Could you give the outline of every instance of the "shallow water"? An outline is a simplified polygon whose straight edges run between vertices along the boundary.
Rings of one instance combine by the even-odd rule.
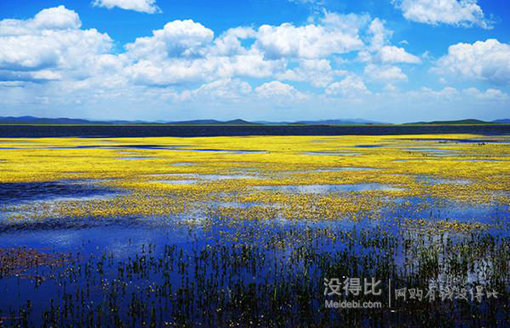
[[[325,152],[315,151],[312,151],[308,152],[304,152],[304,154],[311,155],[329,155],[344,156],[357,155],[361,155],[361,153],[347,152]]]
[[[187,180],[155,180],[152,182],[156,183],[173,184],[185,184],[183,185],[190,184],[194,184],[199,182],[198,180],[194,180],[191,179]]]
[[[185,181],[192,181],[197,182],[201,180],[207,180],[211,181],[218,180],[226,180],[249,179],[261,179],[263,178],[257,175],[239,174],[208,174],[186,173],[164,173],[160,174],[153,174],[156,176],[184,177],[197,178],[193,180],[182,180]],[[179,181],[177,180],[160,180],[160,182],[168,181],[168,183],[175,183],[172,181]]]
[[[156,159],[159,157],[143,156],[139,156],[135,157],[124,157],[116,158],[119,160],[149,160]]]
[[[112,195],[115,191],[98,183],[98,181],[78,180],[60,180],[62,181],[42,182],[14,183],[0,183],[0,205],[16,205],[23,202],[30,201],[41,200],[50,201],[67,199],[71,200],[76,199],[89,199],[95,197],[100,197]]]
[[[379,170],[375,168],[363,167],[332,167],[330,168],[319,169],[313,170],[309,170],[289,171],[285,171],[285,173],[305,173],[324,172],[332,172],[353,171],[364,171]]]
[[[457,184],[464,185],[472,183],[472,181],[463,179],[447,179],[443,178],[423,177],[418,177],[417,180],[425,182],[431,184]]]
[[[50,259],[46,265],[16,269],[17,276],[0,276],[0,292],[11,297],[0,299],[0,307],[9,324],[20,320],[7,314],[26,308],[27,300],[31,305],[30,318],[43,318],[43,310],[51,314],[43,322],[51,322],[53,314],[55,322],[69,322],[89,313],[92,305],[106,311],[118,310],[122,322],[134,322],[138,325],[151,318],[152,307],[130,307],[132,303],[150,304],[164,302],[156,310],[155,324],[174,319],[180,313],[187,313],[185,323],[204,324],[208,320],[203,309],[230,307],[234,299],[240,301],[247,295],[251,298],[257,297],[257,305],[243,301],[249,312],[237,307],[230,308],[226,315],[236,317],[243,314],[265,326],[278,302],[296,302],[296,289],[308,295],[307,308],[316,313],[315,318],[299,316],[300,320],[311,324],[317,320],[355,320],[348,314],[346,318],[339,312],[324,311],[315,303],[323,297],[323,277],[334,277],[341,274],[353,276],[382,278],[385,283],[388,276],[382,268],[390,265],[400,269],[407,268],[405,276],[420,277],[422,247],[443,247],[443,238],[429,240],[427,234],[413,233],[391,235],[374,251],[373,245],[379,240],[381,226],[391,227],[390,221],[346,221],[314,223],[285,221],[230,223],[218,220],[191,228],[178,224],[179,218],[168,221],[155,219],[86,227],[42,227],[3,232],[0,241],[0,249],[36,249],[43,254],[51,253],[62,257],[62,261],[53,265]],[[497,259],[498,254],[488,250],[478,255],[476,263],[493,263],[489,269],[481,264],[465,272],[461,277],[471,284],[489,283],[500,269]],[[384,256],[385,249],[403,242],[410,243],[406,251],[400,249],[392,260]],[[483,236],[454,241],[459,244],[488,245]],[[438,262],[438,277],[450,271],[450,262],[445,258]],[[84,300],[62,297],[59,291],[61,285],[65,285],[66,293],[84,295]],[[399,308],[408,312],[410,321],[417,309],[413,305],[402,303]],[[282,322],[290,326],[296,325],[295,314]],[[48,302],[49,297],[58,301],[52,305],[61,310],[53,309]],[[368,315],[368,321],[375,325],[378,319]],[[351,272],[353,263],[358,263],[357,273]],[[317,278],[303,279],[304,272]],[[340,238],[335,242],[328,238],[331,234]],[[289,284],[294,286],[291,293],[284,288]],[[244,247],[235,241],[242,236]],[[361,241],[353,243],[348,240],[355,237]],[[174,295],[171,302],[166,302],[169,294]],[[230,292],[222,293],[221,288],[229,288]],[[312,262],[306,259],[310,256],[317,260]],[[464,309],[463,302],[457,305]],[[255,295],[252,288],[259,290]]]
[[[421,147],[417,148],[408,148],[406,149],[412,151],[429,152],[451,152],[451,150],[449,149],[443,149],[428,147]]]
[[[189,151],[208,152],[223,152],[237,154],[241,154],[260,153],[266,153],[266,151],[254,150],[248,150],[228,149],[210,149],[194,148],[191,148],[187,149],[181,149],[184,150]]]
[[[318,184],[314,185],[282,185],[262,186],[258,186],[254,188],[262,190],[271,190],[291,192],[298,193],[311,193],[324,194],[336,192],[360,192],[372,190],[391,191],[401,191],[405,189],[387,185],[374,183],[364,183],[362,184],[353,184],[335,185],[331,184],[327,185],[326,184],[322,185]]]
[[[353,147],[360,148],[376,148],[383,147],[383,145],[357,145]]]
[[[280,165],[273,172],[256,162],[244,163],[231,170],[221,170],[201,162],[197,173],[186,167],[177,169],[185,173],[153,174],[146,170],[139,172],[144,189],[141,197],[155,197],[158,202],[139,205],[149,214],[109,216],[60,216],[31,219],[16,216],[25,204],[47,209],[62,203],[71,207],[97,201],[108,210],[127,190],[108,188],[104,180],[69,180],[7,184],[0,184],[0,209],[11,208],[0,213],[13,218],[0,220],[0,294],[9,296],[0,299],[0,326],[74,326],[78,321],[94,327],[147,326],[229,327],[242,323],[252,327],[328,327],[341,324],[352,327],[421,326],[425,321],[431,326],[507,326],[507,315],[510,250],[509,206],[489,196],[481,203],[421,195],[412,197],[413,188],[401,187],[398,178],[389,183],[271,185],[277,173],[346,172],[330,176],[373,175],[362,171],[377,170],[378,162],[359,162],[359,158],[332,158],[323,168],[313,165],[314,170],[301,170],[306,164]],[[377,278],[383,282],[383,309],[345,311],[324,309],[324,280],[337,277]],[[395,296],[389,285],[400,288],[428,288],[438,284],[442,286],[495,288],[501,293],[498,299],[419,302],[396,300],[391,307],[387,302],[387,294]],[[409,174],[414,187],[427,188],[449,185],[467,188],[477,181],[436,177],[426,172]],[[152,214],[150,206],[158,206],[166,196],[172,201],[163,204],[183,210],[181,214],[163,215]],[[195,151],[216,152],[220,155],[253,151],[215,149],[221,145]],[[125,145],[121,147],[158,150],[168,146],[154,145]],[[332,205],[337,201],[354,210],[336,213]],[[194,165],[186,154],[171,165]],[[212,185],[205,199],[197,196],[201,189]],[[270,201],[257,195],[270,193],[277,195]],[[375,301],[377,297],[363,295],[355,299]],[[368,209],[363,206],[367,197],[375,197]],[[354,155],[359,153],[326,152],[327,155]],[[165,172],[169,164],[163,163],[154,172]],[[193,188],[178,188],[178,184],[194,184]],[[155,158],[133,156],[135,160]],[[112,203],[102,201],[117,197]],[[125,165],[145,165],[134,162]]]

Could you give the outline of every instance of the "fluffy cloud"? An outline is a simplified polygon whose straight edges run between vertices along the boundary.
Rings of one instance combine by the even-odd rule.
[[[376,18],[371,21],[367,31],[367,37],[369,38],[369,42],[365,48],[358,53],[358,59],[363,62],[368,62],[397,63],[405,63],[414,64],[422,62],[417,56],[410,54],[403,48],[391,45],[390,40],[394,32],[386,28],[383,21],[377,18]]]
[[[370,48],[372,50],[377,50],[381,49],[384,45],[388,44],[393,32],[385,27],[383,21],[375,17],[370,24],[368,29],[368,33],[371,37]]]
[[[407,81],[407,75],[403,73],[399,67],[395,66],[379,66],[371,64],[366,66],[364,70],[364,74],[370,79],[375,81],[390,82]]]
[[[489,88],[484,91],[473,87],[464,89],[458,89],[454,87],[448,86],[439,90],[435,90],[424,87],[418,90],[409,91],[403,95],[415,100],[439,100],[443,102],[457,102],[462,100],[466,100],[474,102],[489,103],[508,101],[510,98],[508,94],[498,89],[493,88]]]
[[[112,41],[108,35],[100,33],[96,29],[80,30],[81,21],[75,12],[61,6],[43,10],[32,19],[24,20],[0,20],[0,80],[53,80],[60,79],[64,75],[80,78],[91,73],[96,69],[96,62],[112,48]]]
[[[341,15],[326,13],[324,17],[320,20],[318,24],[311,24],[297,27],[291,24],[287,23],[277,26],[263,25],[258,29],[257,34],[256,46],[262,51],[267,58],[273,59],[285,57],[302,58],[324,58],[333,54],[341,54],[361,49],[363,44],[359,36],[359,29],[365,22],[365,18],[354,15]]]
[[[332,69],[330,62],[325,59],[311,60],[313,59],[304,59],[306,60],[301,60],[297,68],[288,70],[278,76],[281,80],[293,81],[308,82],[315,87],[325,87],[331,83],[332,83],[336,76],[344,74],[346,72]]]
[[[327,87],[325,91],[326,95],[331,96],[341,96],[347,98],[353,98],[361,96],[370,94],[370,92],[363,81],[359,76],[354,75],[350,75],[340,81],[333,83]]]
[[[245,49],[241,44],[240,40],[254,36],[255,31],[249,28],[238,28],[229,30],[215,40],[213,31],[191,20],[181,21],[177,20],[166,24],[163,29],[154,31],[151,37],[138,38],[135,42],[127,45],[125,55],[131,63],[125,70],[127,76],[139,84],[160,85],[168,85],[204,81],[211,81],[217,79],[227,79],[235,76],[254,77],[259,78],[272,76],[276,71],[283,70],[285,63],[281,60],[266,60],[261,52],[257,48]]]
[[[126,76],[137,84],[153,86],[156,85],[162,86],[167,85],[179,85],[193,83],[205,82],[237,76],[244,77],[253,77],[258,78],[269,77],[273,75],[275,71],[279,70],[280,62],[272,62],[264,61],[261,55],[257,53],[230,57],[208,57],[191,60],[185,59],[169,59],[161,62],[142,59],[124,69]]]
[[[477,25],[483,28],[490,28],[490,22],[485,19],[484,14],[481,8],[477,3],[477,0],[392,0],[393,4],[402,11],[405,18],[412,21],[429,24],[436,25],[441,23],[460,26],[468,26]]]
[[[73,30],[81,28],[81,21],[77,13],[71,10],[66,9],[63,5],[58,7],[45,9],[36,14],[34,18],[26,20],[8,19],[0,20],[0,36],[14,36],[31,34],[35,31],[44,31],[46,30],[53,31]]]
[[[383,51],[391,33],[384,28],[382,21],[375,19],[371,21],[367,16],[337,14],[325,12],[322,17],[303,26],[284,24],[277,26],[262,25],[258,28],[246,27],[233,28],[216,37],[212,30],[193,20],[177,20],[167,23],[162,29],[154,30],[151,36],[137,38],[134,42],[125,45],[125,51],[117,54],[111,53],[113,42],[108,36],[93,29],[82,31],[79,16],[74,12],[62,6],[44,10],[29,20],[4,20],[0,22],[0,77],[5,81],[55,80],[94,81],[105,81],[119,85],[123,83],[151,87],[156,86],[160,87],[179,86],[195,87],[200,83],[231,80],[240,77],[277,79],[281,80],[307,82],[316,87],[325,87],[334,82],[336,77],[346,73],[332,67],[331,56],[366,48],[360,36],[363,32],[373,36],[372,46]],[[412,54],[400,60],[413,61]]]
[[[138,84],[165,86],[186,83],[210,82],[219,79],[228,79],[236,77],[273,78],[282,80],[307,82],[316,87],[324,87],[332,83],[341,72],[332,68],[329,57],[361,49],[365,46],[359,34],[366,31],[370,20],[367,16],[349,15],[342,15],[325,12],[321,18],[302,26],[296,26],[287,23],[277,26],[263,25],[258,28],[246,27],[232,28],[215,38],[213,31],[192,20],[174,21],[165,25],[163,29],[153,31],[152,36],[139,38],[126,46],[126,52],[122,55],[129,63],[125,70],[127,78]],[[388,36],[383,26],[378,27],[379,20],[374,20],[370,26],[374,33],[383,33],[383,42],[387,42]]]
[[[358,116],[355,110],[417,108],[431,100],[443,108],[497,108],[503,113],[510,100],[506,89],[490,88],[486,90],[446,88],[437,90],[423,88],[413,91],[400,91],[393,85],[408,78],[398,64],[421,63],[420,58],[391,43],[392,31],[386,28],[384,21],[364,15],[339,15],[326,12],[302,25],[289,24],[230,28],[218,36],[210,28],[191,20],[175,20],[117,50],[109,36],[94,29],[83,29],[78,13],[61,6],[43,10],[32,18],[23,20],[9,19],[0,20],[0,105],[4,108],[26,112],[23,108],[45,109],[52,113],[59,108],[76,108],[74,115],[83,115],[87,109],[92,117],[124,115],[126,119],[145,113],[149,107],[154,118],[167,113],[176,113],[183,107],[187,116],[193,110],[206,116],[219,110],[229,110],[237,116],[240,107],[252,114],[276,107],[290,109],[281,112],[303,111],[313,107],[327,110],[334,116],[339,108],[353,110],[348,116]],[[436,69],[441,73],[504,84],[510,84],[509,45],[493,40],[471,44],[460,44],[450,47],[448,54],[437,62]],[[364,81],[379,82],[370,84],[371,92]],[[114,108],[110,115],[104,108]],[[361,68],[363,76],[355,75]],[[448,102],[457,106],[443,106]],[[69,115],[64,109],[60,115]],[[205,103],[210,111],[203,110]]]
[[[249,95],[252,91],[250,84],[239,79],[221,79],[219,80],[207,83],[194,90],[188,91],[186,90],[177,96],[181,101],[187,101],[195,99],[209,99],[215,101],[221,100],[240,101]]]
[[[212,81],[216,79],[230,78],[235,76],[260,78],[273,76],[274,72],[283,69],[281,62],[271,61],[265,61],[260,54],[254,53],[250,54],[228,57],[207,57],[193,60],[181,59],[171,59],[161,62],[146,60],[140,60],[133,64],[125,68],[126,75],[136,83],[144,85],[179,85],[189,83],[194,83]]]
[[[438,99],[444,102],[452,102],[457,99],[460,95],[460,91],[453,87],[447,86],[442,89],[438,90],[434,90],[427,87],[423,87],[418,90],[413,90],[406,93],[407,96],[411,99]]]
[[[402,48],[394,46],[383,46],[379,51],[377,56],[380,61],[384,63],[402,63],[415,64],[421,62],[420,58],[407,52]]]
[[[156,13],[161,11],[157,5],[155,0],[94,0],[93,4],[94,6],[103,7],[110,9],[116,7],[127,10],[133,10],[138,12],[142,12],[151,14]]]
[[[32,28],[37,29],[62,30],[63,29],[77,29],[81,27],[81,22],[77,13],[71,10],[68,10],[63,6],[53,8],[45,9],[39,12],[34,18],[31,22]]]
[[[510,44],[502,43],[494,39],[489,39],[485,41],[478,41],[472,44],[462,43],[450,46],[447,55],[439,59],[435,71],[441,74],[459,76],[464,78],[485,81],[496,84],[510,84]]]
[[[190,20],[168,22],[161,30],[154,30],[152,36],[139,38],[133,43],[126,45],[129,56],[136,58],[150,58],[158,60],[175,57],[194,57],[204,55],[205,47],[211,43],[214,37],[214,32],[200,24]]]
[[[475,97],[475,98],[483,100],[496,101],[504,101],[509,99],[509,95],[505,93],[498,89],[490,88],[485,91],[481,91],[475,88],[469,88],[464,90],[464,93],[469,96]]]
[[[247,50],[242,45],[241,41],[247,39],[254,39],[256,36],[256,32],[253,28],[247,27],[237,27],[229,29],[217,38],[215,40],[213,49],[211,49],[212,54],[219,56],[223,55],[224,56],[234,55],[241,54],[246,54]]]
[[[306,97],[291,85],[283,83],[279,81],[270,81],[272,82],[267,82],[259,86],[255,90],[255,92],[259,97],[266,98],[276,99],[282,101],[290,101]]]

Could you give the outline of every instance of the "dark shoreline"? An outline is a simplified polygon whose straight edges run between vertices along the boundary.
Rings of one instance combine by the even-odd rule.
[[[417,134],[470,134],[493,135],[510,135],[510,124],[489,124],[487,125],[353,125],[345,126],[323,125],[234,125],[0,125],[0,138],[63,137],[194,137],[229,136],[305,136],[313,135],[322,136],[345,135],[394,135]]]

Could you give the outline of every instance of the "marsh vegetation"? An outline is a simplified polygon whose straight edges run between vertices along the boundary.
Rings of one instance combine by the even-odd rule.
[[[484,326],[505,327],[509,325],[510,241],[510,146],[508,137],[467,135],[404,135],[400,136],[150,138],[56,138],[0,139],[0,294],[0,327],[267,327],[396,326]],[[382,282],[383,299],[374,295],[356,295],[355,300],[384,302],[381,309],[325,309],[325,280],[338,277],[376,278]],[[394,289],[438,290],[437,299],[398,298]],[[483,290],[483,297],[476,298],[467,291]],[[342,295],[339,299],[353,299],[353,295]],[[455,291],[451,299],[445,290]],[[387,301],[388,294],[394,298],[390,305]]]

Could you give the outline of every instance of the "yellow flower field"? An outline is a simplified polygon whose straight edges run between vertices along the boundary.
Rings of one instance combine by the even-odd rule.
[[[214,208],[220,213],[236,212],[236,217],[261,219],[278,216],[290,219],[334,220],[346,217],[355,218],[380,208],[394,206],[392,199],[415,197],[453,200],[470,204],[510,203],[510,146],[506,137],[489,138],[473,135],[409,135],[403,136],[271,137],[158,138],[87,139],[83,138],[1,139],[0,166],[0,182],[5,183],[18,183],[65,180],[92,180],[96,183],[123,191],[120,195],[108,199],[59,201],[48,206],[43,203],[25,206],[9,218],[17,220],[51,217],[107,217],[140,216],[145,217],[197,213],[203,216],[212,210],[212,204],[220,204]]]

